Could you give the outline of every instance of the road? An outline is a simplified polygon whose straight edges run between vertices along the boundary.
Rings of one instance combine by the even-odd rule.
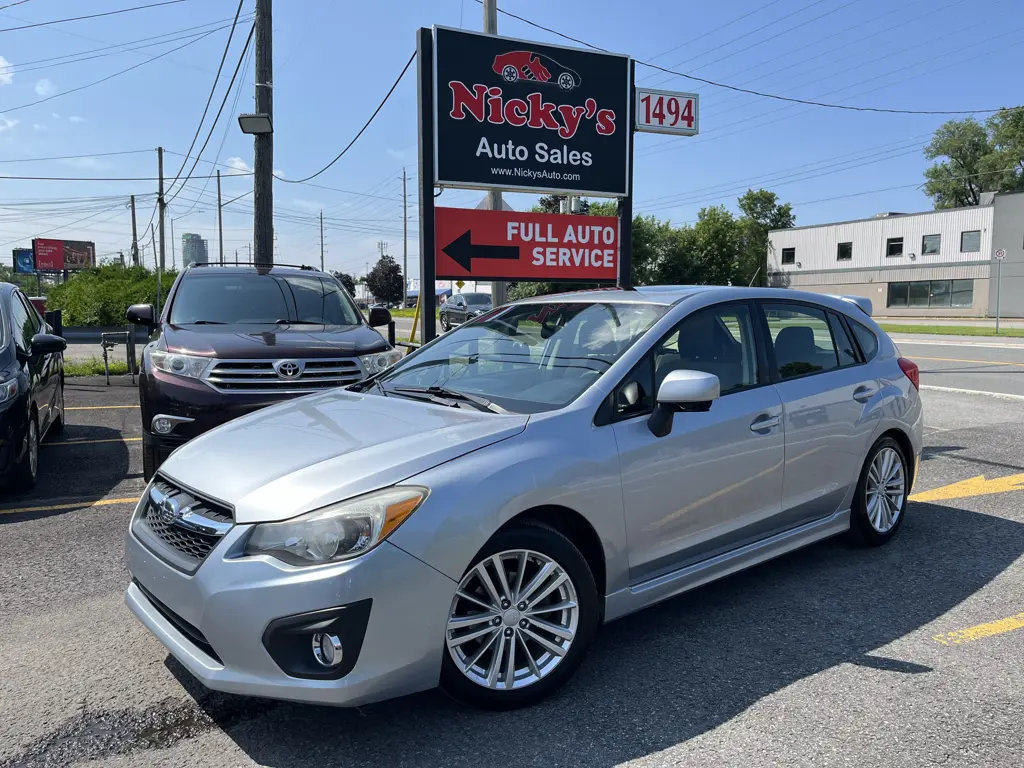
[[[991,337],[959,337],[935,335],[898,334],[893,337],[903,355],[917,362],[921,369],[921,382],[925,385],[1011,395],[1024,400],[1024,339],[1007,339]]]
[[[142,492],[139,418],[132,388],[89,380],[68,381],[69,429],[41,452],[41,486],[31,495],[0,497],[0,735],[0,767],[88,765],[93,766],[439,766],[520,765],[555,766],[996,765],[1018,764],[1024,743],[1020,722],[1024,695],[1024,489],[995,492],[979,476],[1024,488],[1024,447],[1019,440],[1024,401],[931,389],[923,390],[928,427],[917,493],[972,479],[949,499],[912,503],[900,535],[886,548],[864,551],[833,539],[608,625],[575,679],[560,696],[532,709],[498,715],[464,709],[436,691],[353,710],[301,706],[210,693],[197,684],[134,619],[123,605],[122,543],[133,500]],[[1024,354],[998,347],[962,347],[918,338],[900,348],[926,366],[922,381],[929,386],[1010,392]]]

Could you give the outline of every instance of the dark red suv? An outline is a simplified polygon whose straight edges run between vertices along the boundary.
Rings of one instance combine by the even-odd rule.
[[[147,482],[166,457],[182,443],[236,417],[287,398],[353,383],[393,365],[401,356],[375,328],[392,322],[388,309],[371,309],[367,323],[347,292],[332,275],[308,268],[195,265],[180,273],[158,318],[152,305],[134,305],[128,309],[128,321],[149,327],[152,338],[143,350],[140,383],[140,401],[143,425],[144,474]]]

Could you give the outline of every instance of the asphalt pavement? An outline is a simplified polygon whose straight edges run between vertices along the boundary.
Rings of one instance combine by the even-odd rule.
[[[124,605],[123,539],[133,503],[143,489],[136,392],[123,377],[108,389],[100,379],[68,381],[69,428],[41,450],[39,487],[31,494],[0,497],[0,768],[39,766],[409,766],[685,766],[1018,765],[1024,744],[1024,453],[1020,439],[1024,400],[956,391],[1018,393],[1024,350],[917,338],[899,347],[922,365],[927,428],[916,498],[898,536],[885,548],[866,550],[832,539],[605,626],[576,678],[556,697],[532,709],[500,714],[470,711],[434,691],[353,710],[294,705],[212,693],[201,687],[128,612]]]

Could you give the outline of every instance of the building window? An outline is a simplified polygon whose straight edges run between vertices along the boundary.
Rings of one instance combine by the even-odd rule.
[[[961,245],[960,249],[961,253],[975,253],[980,252],[981,248],[980,240],[982,235],[979,229],[972,231],[965,231],[961,233]]]
[[[784,265],[791,265],[795,264],[795,248],[782,248],[781,253],[781,263]]]
[[[851,261],[853,253],[853,242],[842,242],[838,244],[837,257],[837,261]]]
[[[896,238],[888,238],[886,242],[886,257],[898,257],[903,255],[903,237],[898,237]]]
[[[924,235],[922,242],[922,255],[936,255],[940,253],[941,239],[941,235],[937,234],[932,235]]]
[[[887,306],[891,308],[964,308],[971,307],[973,303],[973,280],[944,280],[889,283],[888,289]]]

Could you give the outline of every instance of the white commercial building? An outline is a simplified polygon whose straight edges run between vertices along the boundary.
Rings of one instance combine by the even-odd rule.
[[[1006,253],[1001,265],[1000,313],[1007,317],[1024,317],[1024,193],[984,193],[979,206],[912,214],[884,213],[868,219],[771,231],[769,235],[769,269],[772,285],[816,292],[865,296],[871,299],[876,316],[956,316],[995,317],[996,304],[997,251]]]

